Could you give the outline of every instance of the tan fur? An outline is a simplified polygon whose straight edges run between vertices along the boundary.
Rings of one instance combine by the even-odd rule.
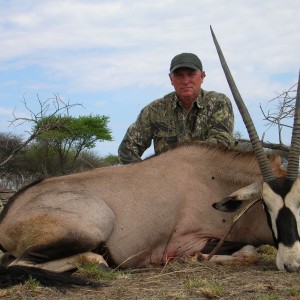
[[[268,159],[272,167],[272,169],[277,179],[278,178],[284,178],[286,175],[286,170],[282,168],[282,166],[281,157],[278,155],[270,155],[269,154]]]
[[[200,251],[209,239],[220,239],[229,229],[234,215],[221,212],[212,208],[212,203],[219,201],[236,190],[261,179],[257,164],[253,154],[227,150],[206,145],[181,147],[139,163],[130,165],[97,169],[86,172],[46,179],[22,190],[13,197],[0,216],[0,245],[21,261],[26,258],[27,252],[34,257],[41,247],[53,245],[59,250],[82,248],[84,252],[94,252],[103,244],[108,250],[112,260],[123,267],[139,267],[151,264],[162,264],[174,257],[190,255]],[[228,241],[258,245],[265,243],[272,243],[272,236],[261,205],[255,205],[242,218],[229,237]],[[274,169],[280,170],[279,159],[271,159]],[[257,222],[253,224],[253,215]]]

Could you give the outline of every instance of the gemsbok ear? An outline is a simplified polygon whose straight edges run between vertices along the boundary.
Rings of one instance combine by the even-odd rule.
[[[217,210],[225,212],[235,212],[242,206],[243,202],[243,201],[228,197],[223,200],[219,202],[213,203],[213,205],[212,206]]]
[[[257,201],[255,200],[261,199],[262,187],[262,181],[257,181],[247,186],[237,190],[219,202],[214,203],[212,206],[216,209],[225,212],[234,212],[238,210],[242,205],[243,203],[247,202]]]

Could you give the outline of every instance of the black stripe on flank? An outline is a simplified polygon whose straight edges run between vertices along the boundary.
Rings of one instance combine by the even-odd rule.
[[[283,207],[279,212],[277,217],[276,222],[278,233],[278,243],[282,243],[286,246],[292,246],[295,242],[300,240],[297,228],[297,224],[296,219],[294,215],[290,209],[286,207]]]
[[[38,264],[39,263],[44,263],[55,260],[68,257],[77,254],[89,251],[91,252],[92,246],[87,244],[86,241],[83,243],[79,240],[72,238],[65,238],[52,243],[51,244],[39,245],[28,248],[21,256],[20,259],[23,260]]]
[[[231,255],[235,252],[239,251],[242,248],[247,245],[246,243],[242,243],[225,241],[223,243],[216,253],[216,254],[221,255]],[[208,240],[204,247],[200,252],[203,254],[208,254],[212,252],[215,248],[220,240],[216,239],[212,239]]]
[[[76,234],[71,234],[68,236],[48,244],[44,244],[33,246],[29,248],[21,255],[20,259],[34,263],[44,263],[55,260],[90,251],[95,252],[94,250],[98,248],[99,246],[94,240],[89,240],[87,236]]]

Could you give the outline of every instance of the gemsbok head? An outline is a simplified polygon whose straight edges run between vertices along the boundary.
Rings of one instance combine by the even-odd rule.
[[[300,145],[300,106],[299,108],[300,96],[299,88],[300,82],[300,74],[299,76],[296,100],[294,122],[286,176],[283,178],[276,178],[272,171],[261,143],[259,139],[255,128],[253,122],[237,88],[212,28],[211,30],[213,38],[220,60],[223,69],[235,101],[240,112],[248,132],[259,166],[262,176],[262,181],[241,189],[232,194],[222,202],[213,204],[215,208],[224,211],[232,211],[237,209],[242,201],[261,198],[265,209],[269,225],[272,231],[275,244],[278,250],[277,255],[276,262],[278,269],[290,271],[300,271],[300,239],[299,235],[300,231],[300,182],[298,174]]]

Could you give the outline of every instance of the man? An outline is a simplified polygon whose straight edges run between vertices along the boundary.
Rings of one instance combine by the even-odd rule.
[[[167,150],[182,142],[194,140],[205,141],[230,147],[233,140],[233,131],[234,117],[230,100],[223,94],[212,91],[206,91],[201,88],[205,76],[200,59],[195,54],[189,53],[182,53],[172,58],[169,77],[174,88],[176,91],[166,95],[162,98],[154,101],[142,109],[137,119],[128,129],[119,147],[118,151],[120,162],[124,164],[140,161],[142,155],[146,149],[150,146],[153,139],[155,154],[158,154]]]

